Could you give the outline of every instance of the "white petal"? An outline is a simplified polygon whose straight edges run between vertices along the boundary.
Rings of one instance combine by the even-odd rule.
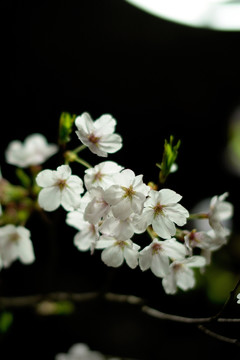
[[[176,231],[175,224],[166,217],[161,215],[159,215],[155,217],[152,222],[153,229],[161,238],[168,239],[175,235]]]
[[[179,243],[176,239],[172,238],[173,239],[165,240],[166,241],[162,242],[162,245],[166,253],[171,259],[176,260],[174,259],[179,260],[183,259],[186,255],[186,248],[183,244]]]
[[[134,250],[128,246],[126,245],[124,248],[124,255],[126,262],[127,263],[129,267],[133,269],[137,267],[138,263],[138,252]]]
[[[103,250],[102,254],[101,255],[102,260],[106,265],[114,267],[118,267],[121,266],[124,260],[123,254],[123,250],[117,245],[113,245]]]
[[[75,122],[75,124],[81,134],[83,133],[87,134],[91,134],[93,131],[94,130],[93,121],[89,113],[85,112],[80,116],[76,117]]]
[[[152,260],[152,251],[151,246],[147,246],[147,247],[140,251],[139,256],[139,265],[142,271],[145,271],[150,268]]]
[[[74,244],[78,249],[82,251],[86,251],[90,249],[92,244],[96,239],[95,235],[94,237],[92,232],[89,230],[89,226],[86,226],[83,230],[77,233],[74,237]]]
[[[176,272],[176,276],[177,286],[181,289],[186,291],[187,290],[194,287],[195,283],[194,273],[193,273],[192,269],[188,268],[181,268],[180,270]]]
[[[115,129],[116,124],[116,120],[109,114],[104,114],[94,122],[94,126],[97,130],[101,132],[101,135],[104,135],[113,133]]]
[[[62,190],[61,199],[61,204],[66,211],[72,211],[76,209],[80,206],[81,199],[80,195],[74,192],[71,188],[66,187]]]
[[[71,169],[69,165],[62,165],[58,167],[57,166],[56,175],[59,179],[66,180],[71,176]]]
[[[37,185],[39,185],[41,187],[49,187],[55,185],[56,181],[56,179],[55,172],[51,170],[47,169],[45,170],[44,170],[39,173],[38,174],[36,178]]]
[[[26,238],[22,238],[19,242],[19,247],[18,245],[19,251],[19,258],[23,264],[28,264],[32,263],[35,259],[34,251],[33,246],[31,240]]]
[[[175,294],[177,291],[176,280],[173,271],[171,270],[169,274],[163,278],[162,283],[164,289],[167,294]]]
[[[122,146],[122,139],[120,135],[116,134],[112,134],[101,138],[99,141],[99,148],[103,151],[107,153],[114,153],[120,150]]]
[[[161,189],[159,192],[160,198],[160,202],[162,205],[176,203],[182,199],[182,196],[178,194],[174,191],[169,189]]]
[[[57,209],[60,205],[61,201],[61,192],[58,186],[53,186],[51,187],[45,188],[40,191],[38,198],[38,200],[40,207],[47,211],[53,211]]]
[[[186,224],[186,220],[189,216],[189,213],[182,205],[178,204],[173,204],[169,206],[166,206],[164,209],[164,213],[168,216],[171,221],[175,222],[178,226],[182,226]]]
[[[194,256],[188,258],[184,260],[184,264],[185,264],[189,267],[202,267],[206,265],[206,259],[204,257],[200,256],[196,256],[198,255]]]
[[[160,253],[156,254],[155,253],[152,257],[151,269],[154,275],[158,277],[162,277],[166,276],[169,271],[169,261],[168,257],[163,255]]]

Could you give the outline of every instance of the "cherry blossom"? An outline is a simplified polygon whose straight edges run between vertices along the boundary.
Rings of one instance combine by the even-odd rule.
[[[93,187],[97,187],[99,186],[105,189],[109,187],[114,184],[114,183],[112,178],[114,174],[119,173],[122,169],[123,171],[123,167],[112,161],[106,161],[101,163],[100,163],[94,167],[89,169],[85,169],[84,183],[87,189],[88,190],[92,188]]]
[[[169,265],[170,263],[169,258],[176,260],[180,260],[185,258],[186,254],[186,249],[184,245],[180,243],[174,238],[163,241],[159,241],[156,237],[150,245],[141,250],[139,254],[139,265],[142,271],[144,271],[150,268],[154,275],[158,277],[163,277],[167,275],[169,271]]]
[[[9,267],[12,263],[14,261],[18,259],[24,264],[28,264],[32,263],[35,259],[34,251],[32,243],[30,237],[31,236],[30,231],[26,228],[22,226],[16,226],[12,224],[7,224],[7,225],[0,227],[0,259],[1,257],[3,267]]]
[[[47,169],[40,172],[36,177],[36,181],[39,186],[43,188],[40,192],[38,199],[40,207],[47,211],[53,211],[57,209],[61,204],[66,211],[71,211],[79,207],[81,199],[80,195],[84,190],[83,185],[83,181],[77,176],[71,174],[71,168],[67,165],[61,165],[55,170],[51,170]]]
[[[143,215],[141,221],[143,229],[151,224],[154,230],[161,238],[168,239],[175,235],[176,231],[175,222],[178,226],[182,226],[186,224],[186,220],[189,215],[188,211],[181,205],[177,203],[181,200],[182,196],[178,194],[174,191],[169,189],[161,189],[160,191],[152,190],[149,192],[149,196],[144,205]],[[138,226],[141,227],[141,224]]]
[[[110,210],[110,206],[105,200],[104,194],[104,190],[100,187],[95,187],[97,188],[93,188],[88,192],[91,200],[89,202],[85,209],[85,213],[84,216],[85,220],[93,224],[95,224],[99,222],[101,218],[105,217],[108,213]]]
[[[218,250],[221,247],[227,243],[227,239],[226,236],[216,235],[216,234],[213,230],[207,231],[209,232],[199,231],[194,230],[192,231],[187,233],[184,237],[185,244],[191,255],[193,249],[197,247],[198,248],[206,250],[209,250],[210,252]]]
[[[84,220],[84,211],[80,209],[68,213],[67,215],[66,222],[68,225],[72,226],[78,230],[80,230],[75,234],[73,242],[75,246],[81,251],[85,251],[89,250],[93,251],[95,247],[96,241],[98,240],[99,236],[98,226],[90,223],[89,222]]]
[[[113,176],[115,184],[106,189],[104,197],[107,203],[111,204],[111,209],[115,217],[123,220],[127,218],[133,213],[141,214],[146,198],[150,189],[147,185],[142,182],[143,175],[135,176],[134,172],[129,169],[125,169],[120,173]]]
[[[164,289],[167,294],[175,294],[177,291],[177,287],[185,291],[194,287],[195,285],[195,280],[194,273],[192,268],[197,267],[202,267],[206,265],[206,261],[204,257],[200,256],[193,256],[183,259],[185,260],[176,260],[172,262],[169,268],[169,273],[163,278],[162,283]]]
[[[102,235],[96,244],[96,249],[104,249],[102,252],[101,257],[104,263],[108,266],[114,267],[118,267],[122,265],[125,259],[128,266],[133,269],[137,267],[138,263],[138,251],[140,248],[140,246],[134,243],[130,239],[124,240],[126,239],[120,240],[115,238],[111,236]]]
[[[228,233],[228,229],[224,228],[223,221],[225,221],[231,218],[233,214],[233,205],[229,202],[225,201],[225,200],[228,195],[227,191],[225,193],[219,196],[215,196],[211,199],[210,204],[210,210],[208,214],[209,222],[209,223],[212,228],[216,233],[224,236]]]
[[[80,141],[90,149],[94,153],[102,157],[107,157],[109,153],[114,153],[118,151],[122,146],[122,139],[120,135],[114,133],[116,124],[116,121],[111,115],[107,114],[102,115],[99,119],[93,121],[91,117],[88,113],[84,112],[81,116],[76,117],[75,122],[77,129],[76,133]]]
[[[50,157],[55,154],[58,150],[58,146],[54,144],[48,144],[46,138],[41,134],[36,133],[28,136],[23,143],[18,140],[12,141],[8,146],[5,153],[6,158],[6,162],[10,164],[25,168],[32,165],[39,165],[43,163]]]

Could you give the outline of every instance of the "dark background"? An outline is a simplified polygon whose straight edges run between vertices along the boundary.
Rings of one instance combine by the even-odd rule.
[[[224,152],[228,139],[229,120],[235,109],[240,105],[239,32],[225,32],[194,28],[168,22],[143,12],[120,0],[82,1],[6,1],[1,3],[1,58],[2,62],[1,131],[1,165],[4,176],[14,178],[12,167],[4,163],[4,151],[9,142],[14,139],[22,140],[33,132],[43,133],[50,142],[57,142],[58,121],[62,110],[79,115],[84,111],[88,111],[94,119],[105,113],[111,113],[117,120],[117,132],[122,135],[124,146],[119,152],[109,157],[139,174],[144,173],[144,181],[156,180],[158,174],[155,163],[161,160],[164,140],[172,134],[182,141],[179,154],[179,171],[170,178],[168,186],[183,195],[182,204],[189,209],[200,200],[228,191],[235,208],[234,228],[238,233],[239,195],[239,178],[227,170],[223,161]],[[199,359],[209,352],[231,354],[231,359],[237,358],[237,349],[202,335],[196,328],[156,321],[142,315],[138,308],[127,306],[117,306],[100,301],[81,305],[74,316],[39,317],[30,309],[22,309],[15,312],[15,320],[11,330],[1,341],[3,359],[14,359],[15,350],[26,359],[53,359],[56,353],[67,350],[73,343],[82,341],[103,352],[143,359],[171,359],[180,354],[184,354],[185,359],[191,359],[193,350],[195,359]],[[208,316],[219,309],[219,304],[210,304],[204,292],[199,290],[174,297],[165,295],[161,288],[161,282],[149,273],[142,274],[139,269],[132,271],[125,266],[115,271],[104,266],[100,259],[99,253],[92,257],[78,252],[71,242],[75,232],[72,228],[64,229],[65,212],[60,210],[49,215],[52,223],[39,225],[38,219],[33,218],[28,225],[31,230],[37,261],[28,267],[15,262],[9,269],[1,271],[0,289],[3,296],[13,296],[60,291],[80,292],[102,290],[131,294],[144,297],[149,304],[166,311],[193,316]],[[223,266],[232,266],[234,272],[239,272],[237,256],[232,262],[225,256]],[[231,335],[232,328],[224,326],[219,330],[226,335]],[[77,139],[72,138],[73,147],[78,145]]]

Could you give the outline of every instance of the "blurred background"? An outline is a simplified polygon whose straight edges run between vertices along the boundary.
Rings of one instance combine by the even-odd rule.
[[[38,218],[32,218],[28,225],[31,229],[36,258],[35,264],[24,266],[18,262],[0,272],[0,297],[11,297],[56,292],[76,292],[107,291],[143,297],[148,304],[163,311],[189,316],[210,316],[219,310],[234,285],[239,274],[240,244],[239,235],[240,195],[239,191],[240,137],[239,133],[240,109],[240,79],[239,54],[240,32],[236,30],[220,30],[191,26],[156,16],[121,0],[81,1],[1,1],[1,23],[2,74],[0,163],[3,175],[14,183],[14,168],[5,163],[4,151],[11,140],[18,139],[22,141],[28,135],[35,132],[43,133],[50,142],[57,142],[58,124],[61,112],[65,111],[79,115],[86,110],[95,119],[107,112],[117,119],[117,132],[123,136],[123,149],[108,157],[138,174],[144,174],[145,182],[157,180],[158,172],[155,163],[161,161],[164,141],[172,135],[181,141],[178,160],[179,170],[169,178],[167,186],[183,195],[182,205],[190,209],[203,199],[229,191],[229,199],[234,205],[233,234],[229,244],[214,255],[213,264],[204,277],[200,276],[197,288],[192,291],[171,296],[164,295],[160,281],[149,272],[143,273],[138,269],[133,271],[125,266],[115,270],[108,268],[100,261],[100,252],[93,256],[77,251],[72,242],[75,230],[64,225],[65,213],[61,209],[49,215],[50,224],[40,223]],[[164,322],[144,316],[137,306],[110,303],[100,300],[81,304],[53,315],[42,316],[32,307],[12,308],[13,320],[9,330],[0,335],[2,359],[13,359],[16,352],[26,359],[54,359],[55,354],[67,351],[74,342],[84,342],[103,353],[146,360],[171,358],[184,353],[185,359],[200,358],[210,351],[227,355],[234,359],[240,354],[233,346],[207,337],[192,326]],[[221,325],[219,331],[227,336],[239,337],[239,326]],[[239,317],[239,309],[234,303],[227,314]],[[73,148],[79,144],[74,135],[71,144]],[[54,167],[55,157],[44,166]],[[74,167],[75,173],[82,174],[78,167]],[[93,158],[96,163],[102,160]]]

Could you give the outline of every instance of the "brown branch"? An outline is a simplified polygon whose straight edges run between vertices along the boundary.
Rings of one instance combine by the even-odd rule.
[[[202,325],[198,325],[198,329],[204,332],[205,334],[214,338],[221,341],[236,345],[236,346],[240,346],[240,341],[237,339],[227,337],[213,331],[209,329]]]

